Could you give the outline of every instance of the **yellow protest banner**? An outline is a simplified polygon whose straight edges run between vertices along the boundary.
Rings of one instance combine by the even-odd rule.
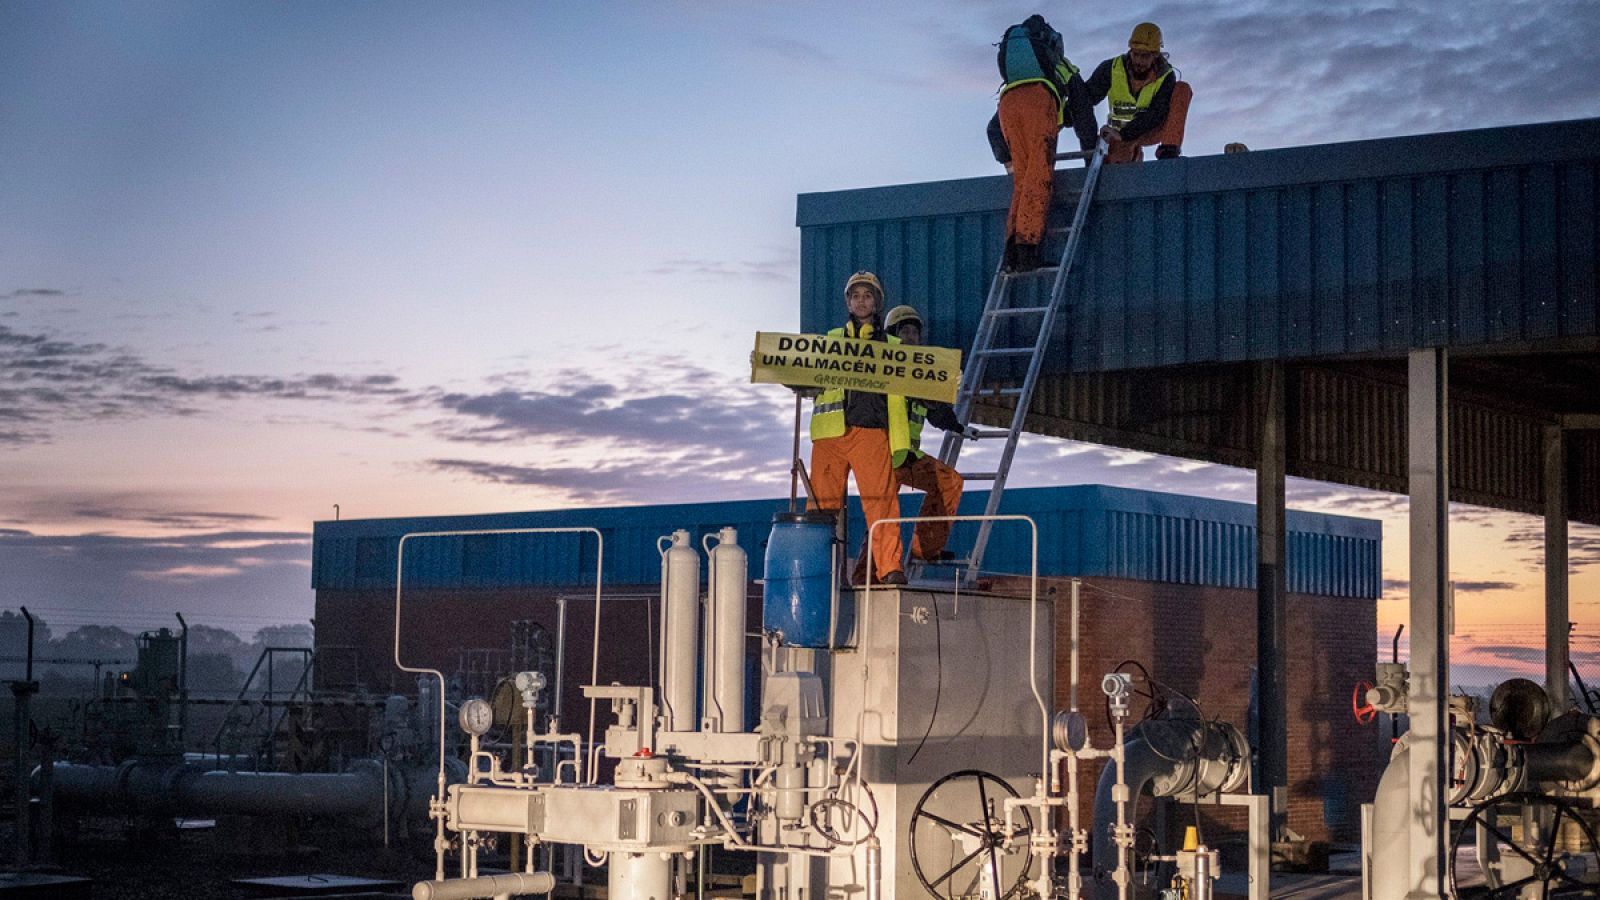
[[[879,341],[819,335],[758,332],[752,357],[752,382],[823,388],[841,388],[950,403],[955,401],[961,375],[961,351],[948,348],[891,344]]]

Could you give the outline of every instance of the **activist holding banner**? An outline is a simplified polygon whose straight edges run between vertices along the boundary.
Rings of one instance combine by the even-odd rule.
[[[956,470],[920,449],[921,435],[925,422],[943,430],[958,432],[968,439],[978,439],[977,429],[960,423],[950,403],[907,397],[908,435],[908,451],[904,458],[896,458],[894,474],[898,485],[921,491],[925,494],[918,516],[923,517],[953,516],[958,513],[964,481]],[[913,558],[929,562],[945,562],[953,557],[946,547],[953,523],[946,521],[922,521],[917,523],[913,535],[911,553]],[[921,346],[924,324],[918,311],[910,305],[900,305],[889,311],[884,321],[884,329],[891,340],[897,340],[903,346]],[[855,581],[863,581],[865,571],[865,554],[859,558],[855,571]]]
[[[872,531],[872,522],[899,516],[898,487],[893,468],[908,457],[911,450],[906,399],[900,395],[828,387],[815,398],[810,424],[812,447],[810,480],[814,501],[821,510],[843,510],[849,473],[854,473],[872,543],[876,582],[892,585],[907,583],[902,567],[902,542],[899,527],[885,526]],[[845,326],[828,331],[829,337],[849,337],[896,344],[900,341],[885,332],[882,325],[883,287],[872,272],[860,271],[850,276],[844,289],[849,318]]]

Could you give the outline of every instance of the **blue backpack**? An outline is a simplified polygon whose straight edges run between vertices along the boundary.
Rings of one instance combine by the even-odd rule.
[[[1023,22],[1008,28],[999,44],[997,60],[1001,76],[1006,84],[1029,80],[1044,79],[1060,88],[1065,86],[1058,83],[1057,65],[1065,61],[1062,35],[1051,27],[1042,16],[1035,14]]]

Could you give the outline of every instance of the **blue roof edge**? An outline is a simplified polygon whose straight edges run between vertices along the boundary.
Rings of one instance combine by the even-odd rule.
[[[1349,180],[1367,180],[1516,165],[1550,164],[1594,158],[1600,145],[1600,117],[1253,151],[1241,154],[1189,157],[1141,166],[1107,167],[1096,190],[1099,201],[1112,201]],[[1009,205],[1009,176],[997,175],[939,181],[798,194],[796,226],[804,227],[995,211]],[[1082,182],[1082,169],[1065,169],[1057,172],[1057,187],[1072,188]]]
[[[726,517],[729,522],[742,521],[787,509],[787,498],[672,504],[571,508],[514,512],[321,521],[313,522],[313,541],[320,538],[393,537],[416,531],[444,531],[526,527],[534,516],[546,527],[560,525],[608,527],[647,510],[652,518],[683,517],[685,524],[704,519],[707,512]],[[1006,512],[1019,514],[1049,510],[1106,510],[1155,514],[1169,517],[1254,526],[1255,505],[1238,501],[1095,484],[1011,489],[1005,495]],[[1290,509],[1286,518],[1289,531],[1323,534],[1381,541],[1382,522],[1346,515]],[[963,505],[987,496],[986,490],[966,493]]]

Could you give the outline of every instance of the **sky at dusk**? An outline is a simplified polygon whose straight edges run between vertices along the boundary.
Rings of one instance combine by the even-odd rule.
[[[340,513],[347,518],[769,497],[787,492],[788,392],[746,383],[751,333],[798,328],[796,193],[996,174],[983,133],[997,88],[992,42],[1033,8],[1007,3],[192,3],[0,2],[0,573],[0,606],[26,604],[53,624],[169,625],[171,612],[243,632],[311,616],[309,523]],[[1332,3],[1312,0],[1185,2],[1041,9],[1065,33],[1068,55],[1086,69],[1123,48],[1133,22],[1158,21],[1174,63],[1196,90],[1185,153],[1210,155],[1232,140],[1269,148],[1600,115],[1600,11],[1591,0]],[[1534,518],[1458,506],[1452,533],[1458,600],[1457,676],[1540,670],[1542,522]],[[1095,482],[1253,501],[1251,472],[1035,437],[1024,442],[1013,486]],[[1382,519],[1386,593],[1378,608],[1382,632],[1405,620],[1406,499],[1315,482],[1291,481],[1291,506]],[[1600,680],[1600,528],[1572,529],[1574,657]]]

